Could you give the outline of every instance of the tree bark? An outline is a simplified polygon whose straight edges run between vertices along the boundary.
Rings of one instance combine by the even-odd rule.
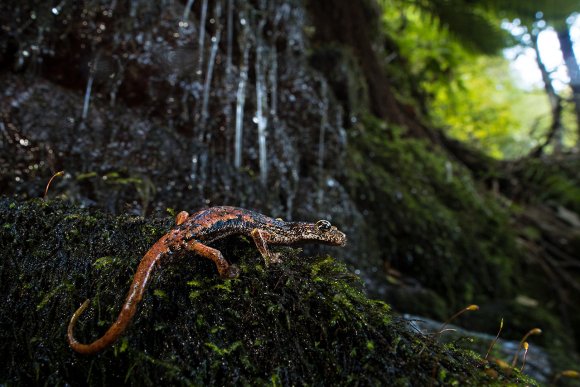
[[[426,138],[435,143],[440,144],[441,142],[436,133],[422,123],[419,113],[413,106],[406,105],[397,100],[391,82],[385,73],[384,64],[373,45],[384,40],[380,37],[379,10],[372,1],[365,1],[359,2],[348,0],[319,0],[306,2],[316,30],[313,40],[317,43],[330,44],[336,43],[351,48],[358,61],[366,80],[370,105],[370,112],[377,117],[399,126],[406,128],[406,134],[415,137]]]
[[[558,37],[561,49],[568,72],[570,79],[570,84],[573,95],[573,101],[575,106],[575,110],[577,126],[576,129],[579,135],[576,146],[580,148],[580,68],[577,60],[574,54],[572,43],[570,36],[570,31],[567,24],[564,22],[564,27],[558,31]]]
[[[562,149],[562,135],[564,130],[561,119],[562,109],[562,99],[556,92],[554,88],[548,71],[541,57],[537,42],[539,33],[535,34],[532,34],[532,42],[536,55],[536,61],[542,75],[542,79],[544,84],[544,88],[548,97],[551,109],[552,117],[552,122],[550,130],[544,142],[531,152],[532,157],[538,157],[542,155],[545,147],[553,142],[554,144],[554,152],[559,153]]]

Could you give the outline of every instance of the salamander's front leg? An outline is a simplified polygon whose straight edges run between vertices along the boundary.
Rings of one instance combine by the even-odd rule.
[[[268,248],[267,243],[269,239],[270,234],[266,231],[256,228],[252,230],[251,235],[253,239],[256,246],[265,260],[266,266],[270,263],[281,263],[280,254],[278,253],[271,253]]]
[[[205,245],[195,240],[192,240],[186,243],[186,249],[196,253],[204,257],[212,260],[216,265],[219,273],[222,278],[227,279],[233,279],[238,277],[240,270],[236,265],[232,264],[230,265],[224,258],[221,252],[218,250]]]

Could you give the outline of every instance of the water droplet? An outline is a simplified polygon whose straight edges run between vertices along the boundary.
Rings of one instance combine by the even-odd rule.
[[[51,11],[54,15],[58,15],[59,13],[59,9],[55,7],[54,6],[51,10]]]
[[[258,117],[256,116],[254,116],[252,120],[253,122],[257,124],[259,121]]]

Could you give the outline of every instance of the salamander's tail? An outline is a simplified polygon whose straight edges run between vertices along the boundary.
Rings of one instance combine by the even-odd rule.
[[[79,343],[75,338],[73,333],[76,323],[80,316],[89,305],[90,301],[88,298],[75,312],[72,316],[67,329],[67,337],[70,347],[75,351],[82,354],[88,355],[97,353],[105,349],[115,343],[122,334],[128,325],[136,311],[136,302],[132,305],[128,302],[132,306],[128,307],[125,305],[118,318],[108,329],[103,336],[88,344]]]
[[[121,318],[113,324],[103,336],[89,344],[84,344],[79,342],[75,339],[73,331],[80,316],[90,304],[90,300],[88,298],[73,314],[69,323],[67,331],[67,337],[70,347],[75,351],[82,354],[94,354],[101,351],[114,343],[119,337],[128,323],[133,313],[129,312],[129,318],[125,321],[120,322]]]
[[[90,299],[86,299],[83,303],[73,314],[69,323],[67,331],[67,337],[69,345],[77,352],[83,352],[79,350],[79,346],[85,346],[80,343],[74,338],[74,334],[73,332],[76,324],[80,316],[86,309],[90,303]]]

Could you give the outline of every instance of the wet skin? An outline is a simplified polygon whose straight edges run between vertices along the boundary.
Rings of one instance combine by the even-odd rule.
[[[116,321],[110,327],[103,336],[89,344],[81,344],[74,338],[73,331],[79,317],[90,304],[87,299],[74,313],[68,326],[67,339],[72,349],[82,354],[93,354],[101,351],[112,345],[123,333],[136,313],[137,307],[142,298],[152,273],[164,257],[181,250],[194,252],[213,261],[221,277],[225,279],[232,279],[239,276],[238,266],[227,263],[220,251],[208,246],[214,241],[232,235],[244,235],[253,238],[256,246],[265,260],[266,264],[281,262],[279,254],[270,252],[267,245],[292,245],[312,242],[337,246],[345,246],[347,237],[327,220],[321,220],[315,223],[295,222],[285,222],[280,219],[275,219],[246,209],[222,206],[206,209],[190,215],[184,211],[179,213],[176,218],[176,227],[159,239],[143,257],[138,267],[126,299]]]

